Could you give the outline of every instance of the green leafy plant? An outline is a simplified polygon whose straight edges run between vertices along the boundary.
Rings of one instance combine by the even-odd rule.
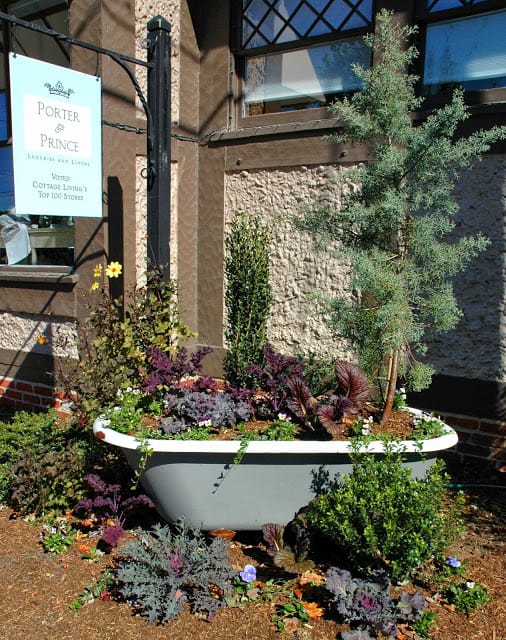
[[[9,469],[27,452],[38,453],[45,445],[56,449],[60,447],[63,441],[67,423],[59,418],[55,411],[50,410],[43,412],[34,412],[20,411],[0,421],[0,502],[8,502],[9,489],[12,476]]]
[[[487,590],[481,585],[472,581],[466,580],[460,582],[452,583],[445,588],[442,594],[447,603],[454,606],[459,611],[467,615],[487,602],[490,598]]]
[[[303,579],[301,575],[297,579],[281,580],[269,579],[265,581],[257,579],[257,571],[253,565],[246,565],[239,575],[233,579],[233,592],[227,599],[227,605],[232,606],[240,606],[248,603],[261,601],[271,603],[274,609],[271,619],[280,633],[288,630],[294,631],[300,623],[306,624],[311,620],[316,620],[324,615],[325,609],[318,604],[321,600],[326,598],[325,591],[321,586],[323,577],[318,574],[314,574],[315,581]],[[318,602],[313,601],[314,596]],[[305,597],[310,598],[308,602]]]
[[[184,603],[188,603],[192,611],[204,615],[209,621],[213,618],[218,608],[225,603],[224,596],[230,592],[234,573],[229,564],[226,541],[216,536],[209,545],[200,531],[190,531],[181,523],[174,529],[156,524],[150,532],[140,532],[138,541],[128,543],[121,548],[116,575],[120,583],[120,592],[137,611],[146,616],[151,623],[167,621],[182,612]]]
[[[330,109],[342,124],[329,139],[342,144],[367,144],[369,149],[367,163],[344,173],[342,206],[338,211],[323,207],[308,212],[299,223],[301,227],[311,232],[322,246],[338,246],[339,254],[351,268],[351,288],[360,294],[350,299],[324,299],[324,310],[332,328],[356,350],[360,365],[376,383],[383,399],[383,422],[387,421],[391,411],[399,374],[411,390],[421,390],[430,384],[433,369],[422,359],[432,333],[453,329],[461,316],[452,287],[452,278],[488,246],[488,240],[480,234],[458,238],[453,235],[458,207],[453,189],[462,169],[468,168],[497,141],[506,139],[506,127],[497,127],[463,136],[456,130],[469,116],[462,89],[455,90],[448,104],[415,123],[410,115],[422,107],[423,100],[414,94],[417,78],[406,72],[417,55],[416,48],[408,45],[417,29],[399,25],[385,9],[377,15],[375,32],[364,39],[373,52],[374,64],[371,68],[353,67],[364,88],[349,99],[334,102]]]
[[[104,279],[102,265],[97,265],[94,270],[95,280],[90,290],[89,315],[79,327],[79,340],[80,360],[75,364],[70,364],[60,369],[58,383],[65,391],[69,391],[77,407],[85,417],[93,417],[102,408],[116,404],[118,390],[136,386],[147,377],[149,348],[157,348],[161,353],[173,354],[177,352],[182,342],[193,336],[188,327],[181,322],[178,306],[178,285],[173,281],[165,281],[159,268],[148,271],[144,284],[135,286],[128,294],[125,301],[120,298],[111,299],[108,280]],[[106,269],[109,278],[116,274]]]
[[[237,424],[237,429],[240,439],[240,446],[234,458],[234,464],[239,464],[243,458],[249,442],[261,440],[272,440],[289,441],[294,440],[299,429],[298,425],[294,423],[285,414],[279,414],[278,418],[270,422],[266,422],[264,426],[257,430],[248,429],[247,425],[243,423]]]
[[[435,623],[435,619],[437,618],[437,612],[426,610],[422,611],[420,615],[411,625],[416,634],[422,638],[426,639],[430,638],[430,633]]]
[[[335,369],[335,358],[331,356],[321,357],[314,353],[310,353],[306,356],[298,356],[303,365],[303,377],[313,397],[317,397],[333,390],[338,386]]]
[[[54,518],[43,524],[41,535],[41,543],[45,551],[56,554],[62,554],[66,552],[74,540],[76,535],[76,531],[64,517]]]
[[[83,494],[82,479],[83,475],[97,464],[102,464],[118,473],[127,465],[121,463],[115,455],[108,452],[94,440],[90,440],[89,434],[83,431],[78,419],[62,418],[53,409],[40,412],[19,411],[13,414],[8,420],[0,421],[0,482],[2,489],[0,499],[11,507],[16,513],[24,515],[32,514],[38,517],[45,515],[60,515],[70,509]]]
[[[379,460],[373,455],[353,454],[353,472],[340,479],[339,484],[310,504],[305,517],[310,525],[330,539],[337,553],[342,553],[357,573],[368,573],[377,568],[385,569],[394,580],[401,581],[411,576],[413,572],[427,562],[441,556],[460,529],[461,504],[458,499],[450,500],[445,486],[444,462],[438,462],[431,466],[422,480],[412,477],[411,469],[402,465],[402,452],[393,450],[390,444],[390,450]]]
[[[111,569],[106,569],[98,580],[94,583],[88,583],[78,598],[71,603],[70,608],[72,610],[77,610],[88,604],[92,603],[95,599],[109,600],[111,597],[110,591],[116,586],[116,581],[113,573]]]
[[[48,444],[38,451],[26,451],[11,467],[9,471],[9,480],[8,503],[15,511],[21,514],[32,514],[39,516],[68,511],[83,494],[82,479],[87,454],[85,441],[75,442],[71,441],[57,449]]]
[[[466,577],[466,565],[453,556],[449,556],[444,561],[436,564],[437,571],[431,575],[431,584],[437,588],[442,598],[449,604],[453,606],[459,611],[467,615],[487,602],[489,599],[488,591],[481,585],[471,580]]]
[[[310,619],[303,602],[298,599],[293,595],[286,602],[276,605],[276,609],[272,619],[278,631],[283,632],[286,630],[288,620],[293,620],[304,623],[307,623]]]
[[[226,323],[225,332],[228,350],[223,363],[226,378],[234,386],[248,386],[254,379],[249,369],[253,365],[257,365],[263,363],[263,352],[267,339],[267,322],[270,312],[272,297],[269,279],[269,260],[270,230],[263,225],[258,217],[241,212],[235,215],[232,221],[230,230],[225,240],[226,255],[225,264],[226,287],[225,292]]]
[[[413,428],[414,432],[413,437],[415,439],[428,439],[441,436],[444,433],[445,427],[444,423],[439,419],[432,415],[424,415],[413,417]]]

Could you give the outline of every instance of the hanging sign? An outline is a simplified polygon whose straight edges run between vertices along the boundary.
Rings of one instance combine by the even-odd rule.
[[[15,206],[17,214],[57,216],[102,217],[101,114],[101,82],[99,78],[16,54],[9,53],[10,67]]]

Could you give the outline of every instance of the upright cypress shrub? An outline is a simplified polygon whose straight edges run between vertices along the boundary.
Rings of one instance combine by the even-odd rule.
[[[340,210],[321,208],[308,213],[302,224],[325,246],[338,242],[340,255],[351,265],[352,288],[357,294],[350,301],[349,297],[328,299],[327,317],[336,334],[347,339],[358,355],[360,365],[377,384],[383,399],[383,422],[387,421],[392,409],[398,376],[402,376],[408,389],[419,391],[429,386],[434,369],[424,360],[427,344],[435,333],[453,330],[462,315],[453,290],[453,278],[487,247],[490,242],[481,233],[459,237],[454,234],[459,207],[454,188],[463,169],[468,169],[497,141],[506,139],[506,127],[495,127],[462,136],[459,127],[469,116],[462,89],[455,89],[445,106],[430,112],[422,121],[413,121],[412,113],[422,109],[423,101],[415,92],[417,78],[408,72],[418,52],[410,43],[417,29],[398,25],[385,9],[377,15],[375,33],[363,38],[373,54],[374,65],[368,69],[358,66],[352,67],[363,83],[363,90],[332,104],[331,111],[343,123],[329,139],[339,143],[369,145],[368,161],[345,175],[356,188],[345,187]]]
[[[267,322],[269,317],[272,295],[269,279],[270,272],[269,263],[270,231],[257,216],[239,212],[234,217],[230,231],[225,240],[226,255],[225,262],[226,287],[225,292],[226,321],[225,332],[228,350],[224,360],[224,371],[226,379],[235,386],[248,386],[253,382],[248,370],[251,365],[262,365],[264,348],[267,340]]]

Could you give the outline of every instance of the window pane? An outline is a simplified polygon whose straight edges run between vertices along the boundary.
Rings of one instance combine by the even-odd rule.
[[[426,0],[426,5],[427,9],[431,12],[435,12],[450,9],[456,8],[460,8],[464,6],[475,5],[488,0]]]
[[[74,264],[74,222],[71,216],[50,216],[26,215],[15,209],[13,178],[12,146],[4,144],[0,149],[0,265],[13,264],[29,264],[67,266]],[[13,31],[14,47],[25,55],[65,67],[69,66],[69,57],[68,45],[35,31],[18,27]],[[54,11],[53,7],[61,7],[62,3],[55,0],[20,0],[7,3],[7,11],[19,17],[28,18],[30,22],[47,27],[63,33],[68,33],[68,9]],[[7,52],[1,51],[0,59],[0,141],[5,143],[8,136],[6,108],[8,97],[5,92],[7,73]]]
[[[8,124],[7,101],[7,96],[5,91],[0,91],[0,141],[7,141],[8,137]]]
[[[356,90],[360,88],[361,82],[351,69],[352,63],[358,63],[365,67],[370,67],[370,50],[364,44],[361,38],[353,38],[339,41],[333,44],[286,52],[248,58],[246,62],[246,82],[245,99],[247,115],[321,106],[329,103],[337,94]]]
[[[505,44],[506,22],[506,11],[496,12],[428,25],[426,39],[426,51],[424,71],[424,85],[427,93],[431,94],[460,85],[468,90],[506,86],[506,48]]]
[[[0,149],[0,213],[13,209],[14,204],[13,164],[12,151],[12,146],[2,146]]]
[[[372,25],[373,7],[373,0],[293,0],[252,0],[243,2],[242,27],[242,47],[250,49],[266,44],[276,44],[296,41],[301,38],[358,28],[367,28]]]

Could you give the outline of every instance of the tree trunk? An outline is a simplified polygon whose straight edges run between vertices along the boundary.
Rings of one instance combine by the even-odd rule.
[[[389,358],[389,369],[388,374],[387,387],[383,409],[383,412],[381,420],[381,424],[386,424],[390,418],[392,412],[396,389],[398,374],[399,352],[398,348],[391,351]]]

